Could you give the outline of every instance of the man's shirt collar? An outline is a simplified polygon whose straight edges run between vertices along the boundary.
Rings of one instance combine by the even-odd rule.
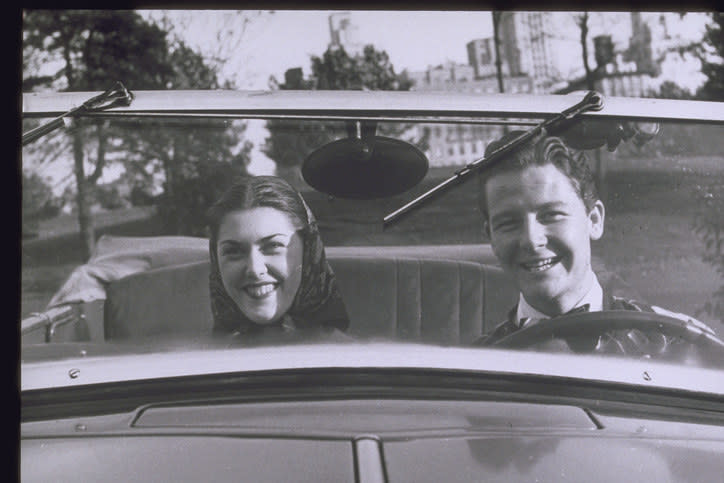
[[[588,311],[599,311],[603,310],[603,290],[595,274],[591,272],[592,281],[589,289],[586,293],[575,305],[573,310],[588,304]],[[551,317],[539,311],[531,306],[525,299],[522,292],[519,297],[519,301],[517,308],[515,323],[520,328],[530,325],[542,319],[549,319]]]

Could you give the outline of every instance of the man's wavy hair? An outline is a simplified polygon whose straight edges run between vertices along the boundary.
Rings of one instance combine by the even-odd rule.
[[[570,181],[574,189],[579,196],[587,210],[593,209],[595,202],[599,199],[593,174],[588,164],[587,158],[583,152],[578,152],[571,149],[558,137],[548,135],[544,132],[525,142],[506,154],[491,167],[479,173],[479,207],[486,223],[489,217],[485,188],[488,180],[497,175],[502,173],[522,170],[530,166],[542,166],[548,164],[552,164],[560,170]],[[487,146],[485,153],[486,158],[495,150],[524,134],[524,131],[512,131]]]

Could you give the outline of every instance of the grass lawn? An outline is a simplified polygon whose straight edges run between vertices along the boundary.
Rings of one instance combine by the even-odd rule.
[[[704,244],[692,231],[692,220],[697,210],[694,195],[697,186],[724,183],[724,168],[719,157],[636,159],[606,158],[607,174],[606,225],[604,237],[593,245],[593,253],[612,271],[620,275],[648,302],[696,316],[724,334],[724,324],[701,311],[715,290],[724,282],[713,268],[702,261]],[[482,226],[477,205],[477,183],[475,179],[453,189],[388,228],[382,229],[381,218],[451,174],[453,169],[432,170],[426,181],[407,193],[389,199],[368,201],[332,200],[317,192],[305,191],[304,195],[319,221],[320,229],[327,245],[387,245],[426,243],[478,243],[482,241]],[[76,265],[82,262],[75,220],[67,218],[46,221],[40,228],[40,239],[23,242],[22,291],[22,316],[43,309],[52,295]],[[155,224],[148,208],[106,213],[97,223],[98,232],[137,236],[154,235]]]

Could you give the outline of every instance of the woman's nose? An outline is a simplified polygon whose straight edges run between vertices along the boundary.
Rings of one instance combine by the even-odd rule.
[[[247,272],[256,275],[260,275],[266,273],[266,263],[264,255],[257,250],[251,250],[249,254],[247,266]]]
[[[534,249],[540,247],[545,246],[547,242],[545,227],[535,219],[530,220],[526,220],[521,231],[520,238],[520,245],[525,248],[529,248]]]

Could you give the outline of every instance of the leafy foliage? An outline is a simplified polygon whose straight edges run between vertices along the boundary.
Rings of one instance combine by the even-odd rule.
[[[37,219],[51,216],[57,212],[57,208],[58,201],[54,196],[51,188],[45,180],[41,176],[36,173],[22,173],[22,209],[24,217]]]
[[[310,79],[303,79],[301,69],[297,68],[288,70],[285,75],[285,83],[279,85],[279,89],[310,90],[409,90],[413,83],[405,73],[397,74],[386,52],[377,50],[371,45],[367,45],[360,54],[351,56],[342,48],[330,48],[320,57],[312,56],[311,60],[312,74]],[[324,122],[299,122],[283,120],[271,120],[266,123],[271,136],[266,139],[264,153],[277,163],[277,167],[285,169],[298,168],[312,151],[324,144],[347,135],[344,123]],[[419,135],[408,127],[397,124],[380,124],[377,128],[377,134],[392,137],[406,137],[423,150],[427,149],[427,137]]]
[[[724,224],[721,219],[724,212],[724,186],[716,184],[706,186],[697,186],[696,197],[699,209],[693,221],[693,227],[695,232],[703,242],[705,247],[703,257],[704,262],[711,264],[724,280]],[[713,293],[710,301],[705,304],[703,311],[724,321],[724,283],[717,291]]]
[[[699,56],[702,62],[702,73],[706,75],[707,79],[702,87],[698,90],[698,97],[705,100],[720,101],[724,101],[724,13],[720,12],[711,13],[712,17],[712,23],[707,25],[704,40],[699,51]]]
[[[703,260],[715,267],[720,276],[724,279],[724,216],[724,188],[719,184],[699,188],[697,195],[700,209],[694,221],[694,229],[704,243],[705,247]],[[702,73],[706,75],[707,79],[704,84],[697,92],[697,97],[704,100],[724,102],[724,13],[720,12],[711,13],[712,21],[706,28],[706,33],[699,49],[699,56],[702,62]],[[703,311],[724,321],[724,284],[722,284],[705,306]]]
[[[216,171],[221,170],[228,176],[245,173],[249,149],[242,142],[243,124],[205,123],[209,128],[200,129],[198,125],[176,129],[157,123],[140,129],[128,123],[90,120],[76,122],[75,128],[60,135],[73,141],[65,144],[64,156],[53,150],[59,143],[33,146],[40,159],[58,157],[58,163],[67,159],[69,145],[75,159],[76,188],[79,218],[88,256],[91,252],[94,238],[89,204],[98,199],[94,188],[107,166],[113,163],[121,165],[125,171],[121,181],[129,184],[126,194],[152,193],[159,178],[164,180],[160,211],[164,222],[163,229],[169,233],[200,233],[204,218],[196,215],[203,209],[193,203],[205,201],[218,191]],[[203,56],[180,41],[169,41],[165,31],[131,11],[35,11],[26,11],[23,24],[24,58],[23,86],[25,90],[43,88],[77,91],[105,90],[116,80],[122,81],[129,90],[168,89],[213,89],[221,87],[214,69],[208,66]],[[183,195],[189,188],[198,192],[208,189],[209,196],[193,197]],[[57,69],[48,73],[42,67],[56,65]],[[202,168],[193,167],[195,163],[206,163]]]
[[[689,100],[694,99],[694,95],[686,88],[680,86],[672,81],[666,81],[661,84],[658,91],[650,92],[651,96],[656,98]]]

